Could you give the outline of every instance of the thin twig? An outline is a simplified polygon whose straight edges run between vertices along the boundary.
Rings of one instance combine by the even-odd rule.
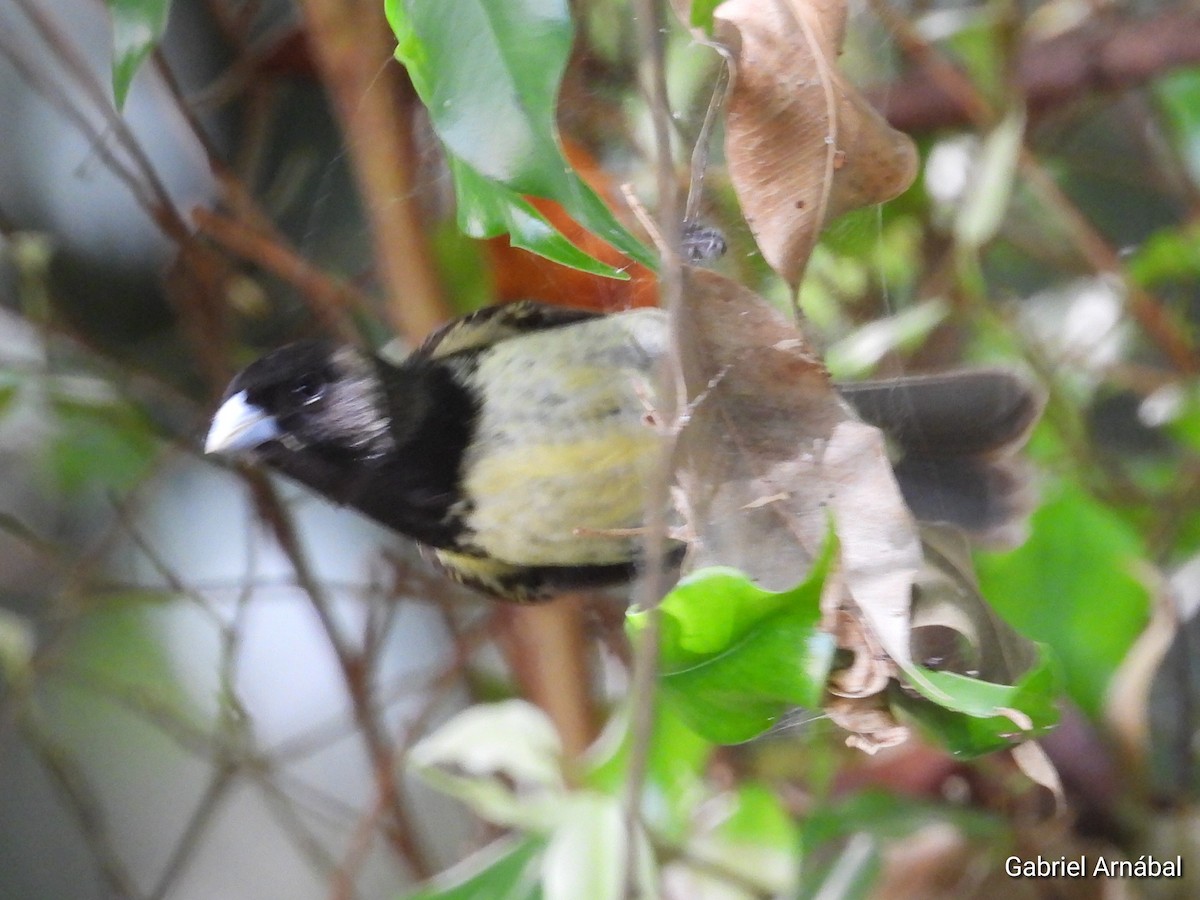
[[[24,45],[10,39],[4,30],[0,28],[0,52],[26,84],[62,114],[69,124],[73,125],[87,141],[93,153],[118,180],[125,184],[135,202],[152,218],[154,207],[153,198],[133,168],[117,156],[109,146],[105,131],[90,120],[84,111],[61,85],[43,77]]]
[[[431,868],[417,840],[415,829],[403,801],[403,793],[396,776],[393,750],[378,717],[369,670],[360,655],[351,648],[334,619],[331,601],[309,564],[293,522],[272,486],[261,473],[247,474],[261,518],[269,527],[292,567],[299,585],[308,597],[339,664],[350,696],[355,719],[371,760],[378,794],[388,809],[390,818],[386,833],[391,844],[408,864],[416,877],[422,879],[431,875]]]
[[[1129,278],[1117,252],[1064,192],[1027,146],[1022,148],[1019,161],[1020,171],[1032,188],[1030,193],[1061,221],[1077,251],[1096,271],[1118,277],[1126,287],[1129,311],[1144,332],[1178,371],[1188,374],[1200,373],[1200,354],[1156,297]],[[871,0],[872,8],[897,38],[903,49],[921,63],[932,78],[963,107],[972,123],[982,129],[989,128],[997,119],[997,112],[965,74],[952,64],[885,0]]]
[[[292,793],[286,793],[278,783],[279,776],[270,777],[270,769],[252,773],[257,776],[255,781],[270,812],[295,847],[319,876],[326,877],[335,867],[336,863],[331,853],[325,848],[309,826],[300,816]]]
[[[654,0],[639,0],[634,4],[640,53],[642,86],[648,100],[654,132],[658,216],[657,231],[662,237],[660,252],[660,298],[670,320],[670,345],[659,367],[659,383],[671,398],[660,400],[666,408],[660,411],[662,442],[648,492],[643,547],[645,571],[636,588],[636,605],[647,611],[646,624],[635,651],[630,690],[631,699],[630,722],[631,743],[623,798],[625,821],[624,891],[627,897],[638,896],[637,886],[640,809],[653,733],[660,630],[659,604],[666,587],[665,574],[668,504],[678,423],[687,402],[680,337],[683,333],[681,235],[682,222],[671,139],[672,120],[665,78],[664,37],[666,21],[662,5]]]
[[[203,207],[198,207],[192,211],[192,217],[200,231],[232,255],[255,264],[293,286],[310,300],[314,314],[324,327],[349,342],[355,341],[356,334],[348,319],[348,312],[368,310],[368,301],[351,285],[330,276],[297,252],[273,229],[263,232],[237,219]]]
[[[721,56],[721,63],[701,127],[698,133],[692,155],[688,190],[683,219],[687,224],[698,221],[703,193],[703,182],[708,166],[712,133],[721,111],[733,89],[736,75],[732,58],[727,48],[712,41],[709,45]]]
[[[221,800],[226,796],[231,785],[235,769],[224,766],[218,766],[191,813],[179,839],[175,844],[155,886],[149,894],[149,900],[164,900],[175,886],[175,882],[183,872],[188,862],[200,844],[205,831],[219,808]]]
[[[278,230],[250,189],[218,153],[191,107],[162,51],[156,48],[152,56],[156,70],[175,102],[178,110],[204,153],[209,170],[221,186],[228,207],[235,215],[231,217],[201,207],[193,210],[192,217],[201,230],[230,253],[256,264],[294,286],[311,304],[314,314],[326,329],[348,342],[354,342],[359,335],[347,319],[348,311],[366,313],[370,308],[369,299],[351,284],[329,275],[298,253]]]
[[[71,756],[27,713],[23,721],[22,734],[57,788],[66,800],[65,806],[75,818],[82,836],[96,863],[102,879],[115,896],[135,900],[143,895],[114,845],[101,802],[84,773]]]
[[[103,118],[106,127],[122,149],[129,157],[150,192],[158,218],[185,232],[183,220],[148,156],[122,116],[113,107],[106,90],[94,73],[79,48],[67,38],[67,33],[43,7],[29,0],[14,0],[49,48],[53,50],[66,73],[70,75],[98,114]]]
[[[1017,54],[1014,77],[1033,119],[1093,94],[1135,88],[1164,73],[1200,62],[1200,11],[1192,4],[1180,3],[1154,16],[1135,18],[1127,16],[1091,16],[1084,25],[1055,38],[1030,43]],[[922,133],[974,123],[974,103],[924,64],[919,69],[894,82],[868,90],[868,96],[898,130]],[[915,49],[900,37],[906,53]],[[884,21],[895,32],[889,14]]]
[[[392,60],[393,41],[383,20],[381,4],[368,0],[305,0],[300,4],[318,65],[342,127],[360,194],[370,225],[379,275],[387,296],[386,312],[394,329],[412,341],[418,341],[448,317],[417,208],[411,136],[406,133],[410,117],[403,116],[405,102],[397,86],[398,65]]]
[[[72,101],[66,105],[67,118],[91,141],[102,161],[128,186],[137,202],[163,234],[179,247],[178,270],[190,279],[179,285],[187,292],[180,298],[171,289],[166,292],[180,315],[184,334],[213,386],[223,385],[228,375],[220,349],[223,326],[222,287],[227,273],[221,260],[192,238],[191,231],[140,141],[121,114],[113,106],[105,88],[70,35],[48,11],[31,0],[16,0],[19,8],[60,65],[54,69],[55,76],[68,78],[104,124],[101,130]],[[111,139],[128,160],[121,160],[107,145]],[[67,92],[56,85],[47,96],[67,97]],[[14,56],[12,47],[2,47],[7,55]]]
[[[400,701],[423,695],[440,694],[459,678],[468,659],[492,634],[493,629],[489,621],[485,619],[463,633],[457,642],[452,660],[420,683],[413,685],[411,673],[400,676],[391,688],[379,691],[377,706],[382,710]],[[339,719],[315,725],[307,729],[303,735],[277,745],[272,749],[272,759],[284,763],[309,756],[346,737],[350,730]],[[405,749],[405,739],[397,742],[396,758],[402,757]],[[406,726],[406,736],[413,731],[418,717]]]
[[[247,220],[252,227],[268,233],[274,225],[251,190],[216,149],[186,96],[161,48],[155,48],[152,57],[155,69],[175,104],[178,111],[204,154],[208,168],[220,185],[230,208],[234,210],[239,218]]]
[[[464,668],[477,647],[492,629],[482,626],[471,641],[456,641],[454,658],[423,686],[422,692],[428,694],[421,709],[407,722],[404,735],[399,743],[396,755],[396,766],[402,767],[411,749],[427,729],[441,703],[452,688],[461,682]],[[337,900],[349,899],[352,895],[355,874],[364,862],[370,845],[369,838],[373,827],[385,810],[377,802],[358,823],[348,849],[331,879],[333,897]],[[475,625],[489,626],[486,620]]]
[[[368,858],[379,822],[386,813],[386,808],[382,797],[378,796],[365,815],[361,816],[349,839],[347,850],[343,854],[342,859],[329,878],[329,893],[332,900],[352,900],[356,896],[355,885],[357,874]]]

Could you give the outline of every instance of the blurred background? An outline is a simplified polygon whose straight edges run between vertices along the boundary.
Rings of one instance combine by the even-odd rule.
[[[12,0],[0,6],[0,624],[0,898],[394,897],[496,836],[496,829],[402,774],[406,750],[454,712],[480,700],[525,695],[547,710],[570,756],[590,745],[627,682],[621,596],[573,597],[537,610],[500,607],[444,583],[408,544],[288,483],[199,456],[208,418],[230,375],[265,349],[314,333],[410,345],[451,314],[520,297],[612,310],[655,302],[648,272],[617,283],[563,271],[506,245],[461,237],[437,144],[400,66],[378,2],[174,0],[159,45],[136,71],[120,113],[113,100],[114,20],[97,0]],[[1032,446],[1041,501],[1020,549],[978,554],[982,592],[1016,628],[1056,649],[1067,684],[1064,725],[1045,743],[1066,781],[1071,817],[1045,827],[1001,759],[962,763],[916,741],[869,760],[844,749],[829,723],[815,722],[712,756],[706,790],[752,781],[771,785],[815,860],[837,859],[856,835],[871,835],[871,867],[862,896],[985,896],[999,884],[1022,896],[1094,896],[1095,885],[1007,883],[996,874],[1005,853],[1187,856],[1196,862],[1184,882],[1136,884],[1146,896],[1188,896],[1200,874],[1196,757],[1200,567],[1200,13],[1184,2],[870,2],[853,4],[843,70],[921,151],[920,177],[900,199],[834,222],[814,254],[800,298],[810,332],[838,378],[880,377],[985,362],[1018,366],[1046,385],[1050,404]],[[577,40],[560,99],[560,124],[572,163],[610,199],[626,181],[653,207],[651,124],[636,87],[637,56],[628,6],[619,0],[575,0]],[[716,139],[702,215],[729,243],[721,268],[783,304],[787,296],[756,252],[723,171]],[[668,40],[668,78],[683,144],[696,139],[719,60],[677,27]]]

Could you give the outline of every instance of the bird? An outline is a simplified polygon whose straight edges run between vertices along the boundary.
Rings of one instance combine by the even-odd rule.
[[[299,341],[270,352],[235,375],[213,417],[204,452],[246,456],[417,542],[451,578],[502,600],[539,602],[564,591],[620,584],[637,574],[647,484],[655,469],[660,438],[647,407],[648,387],[669,344],[667,315],[654,307],[607,314],[524,301],[481,309],[448,323],[400,361],[323,339]],[[894,470],[906,500],[918,520],[951,522],[975,533],[1001,532],[1025,505],[1023,478],[1007,461],[1039,416],[1041,399],[1032,385],[1013,372],[996,369],[840,385],[841,395],[861,419],[884,430],[895,451]],[[686,545],[673,540],[668,556],[677,563]]]

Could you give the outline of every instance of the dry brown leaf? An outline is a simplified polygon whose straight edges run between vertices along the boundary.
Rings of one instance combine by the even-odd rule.
[[[901,495],[887,455],[884,436],[877,428],[853,421],[839,422],[823,455],[819,476],[832,482],[830,505],[840,546],[841,574],[858,610],[889,658],[902,668],[911,667],[909,618],[915,580],[924,565],[918,528]]]
[[[822,606],[826,613],[823,628],[830,633],[840,635],[843,647],[857,648],[850,663],[832,673],[827,686],[828,691],[835,696],[850,699],[872,696],[886,689],[887,682],[897,674],[896,667],[885,656],[869,630],[865,628],[853,604],[845,595],[844,584],[838,578],[829,578],[822,599]]]
[[[693,361],[685,375],[688,396],[695,405],[680,436],[676,463],[679,482],[689,503],[684,513],[695,537],[689,564],[694,567],[716,564],[736,565],[765,587],[778,591],[800,582],[824,543],[833,488],[826,478],[814,477],[836,426],[850,417],[834,390],[825,369],[794,324],[753,292],[713,272],[691,269],[685,273],[686,310],[679,328],[685,359]]]
[[[1195,797],[1200,777],[1194,739],[1200,720],[1197,699],[1200,694],[1200,666],[1197,662],[1200,634],[1200,561],[1192,560],[1165,582],[1147,573],[1147,581],[1154,586],[1155,603],[1152,618],[1111,679],[1105,706],[1105,719],[1130,765],[1146,771],[1152,794],[1178,802]]]
[[[871,698],[832,698],[825,706],[825,711],[831,721],[848,733],[845,742],[847,746],[871,755],[883,749],[898,746],[909,738],[909,728],[897,722],[890,710],[883,701],[881,694]]]
[[[753,292],[713,272],[689,268],[685,273],[686,309],[679,326],[686,387],[691,406],[677,445],[676,474],[684,499],[679,508],[693,539],[685,567],[690,570],[709,565],[734,565],[767,590],[784,590],[802,581],[825,542],[831,521],[841,550],[825,596],[826,622],[841,647],[855,654],[856,663],[846,675],[845,692],[860,696],[881,692],[896,668],[909,666],[909,613],[913,584],[923,562],[917,526],[900,495],[879,429],[858,422],[834,389],[826,371],[793,322]]]
[[[921,528],[924,556],[927,562],[918,579],[911,612],[911,645],[915,661],[929,668],[954,672],[997,684],[1013,684],[1037,662],[1037,648],[1000,618],[980,594],[974,575],[969,543],[959,530],[946,526],[926,525]]]
[[[1048,792],[1053,801],[1055,814],[1062,816],[1066,810],[1065,792],[1057,770],[1053,763],[1037,741],[1026,741],[1013,747],[1009,751],[1018,768],[1032,781]]]
[[[726,0],[715,10],[715,38],[729,49],[735,72],[728,103],[726,127],[726,155],[732,180],[746,218],[767,261],[793,286],[798,283],[820,231],[829,220],[853,209],[891,199],[906,189],[916,175],[917,155],[910,138],[891,128],[860,92],[843,77],[836,65],[846,22],[845,0]]]

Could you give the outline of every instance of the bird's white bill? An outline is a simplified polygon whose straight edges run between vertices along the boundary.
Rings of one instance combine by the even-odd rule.
[[[216,412],[205,442],[205,453],[223,452],[227,453],[252,449],[268,441],[279,438],[282,433],[274,417],[262,409],[248,402],[244,390],[229,397]]]

